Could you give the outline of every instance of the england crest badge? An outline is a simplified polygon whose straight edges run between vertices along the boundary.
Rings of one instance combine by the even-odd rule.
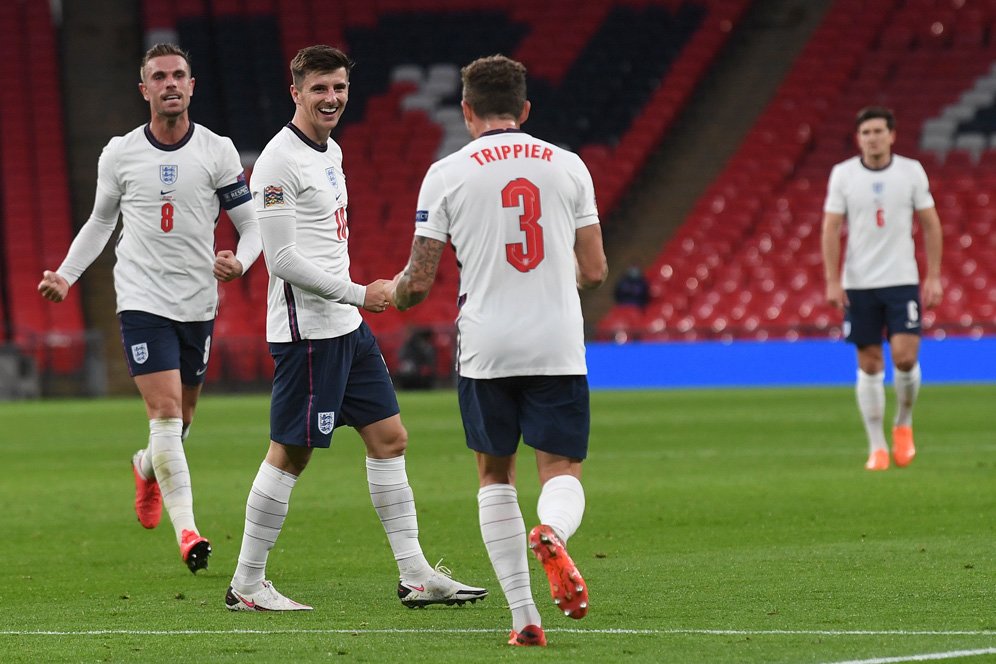
[[[172,185],[178,180],[178,165],[160,165],[160,178],[162,183],[166,185]]]
[[[141,343],[132,345],[131,348],[132,357],[137,364],[144,364],[147,360],[149,356],[147,343],[143,342]]]
[[[334,412],[318,412],[318,425],[319,431],[323,434],[328,434],[332,432],[334,425]]]

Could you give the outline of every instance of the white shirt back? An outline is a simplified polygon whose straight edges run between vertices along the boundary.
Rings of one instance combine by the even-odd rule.
[[[286,126],[269,141],[256,162],[251,179],[251,189],[261,228],[273,217],[293,215],[295,220],[296,248],[300,256],[330,275],[349,282],[348,230],[346,212],[348,201],[340,146],[330,139],[325,147],[318,145],[290,126]],[[273,275],[271,270],[268,287],[267,340],[271,342],[288,342],[303,339],[323,339],[341,336],[358,328],[363,319],[354,305],[333,301],[303,290]]]
[[[108,196],[120,200],[122,230],[117,242],[114,275],[118,311],[133,310],[148,312],[178,321],[205,321],[215,317],[218,302],[217,283],[213,275],[215,230],[224,196],[233,199],[247,192],[239,156],[231,140],[192,122],[189,134],[180,142],[171,146],[158,143],[144,125],[108,142],[99,158],[97,188]]]
[[[845,289],[865,289],[918,284],[919,278],[912,235],[913,212],[934,207],[926,173],[919,161],[893,154],[889,165],[881,169],[871,169],[863,165],[858,155],[834,166],[831,172],[824,211],[846,215],[848,232],[842,282]]]
[[[425,177],[418,199],[415,234],[453,243],[460,268],[458,369],[461,376],[482,379],[524,375],[586,375],[582,312],[576,282],[574,249],[576,229],[599,222],[591,176],[578,155],[516,130],[487,133],[432,166]]]

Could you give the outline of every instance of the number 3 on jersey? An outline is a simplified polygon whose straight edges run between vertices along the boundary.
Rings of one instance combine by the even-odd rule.
[[[519,271],[525,273],[536,268],[544,260],[544,247],[543,228],[538,224],[541,216],[540,193],[535,184],[524,178],[518,178],[509,182],[502,190],[502,205],[506,208],[522,208],[522,213],[519,217],[519,226],[525,235],[524,241],[519,243],[509,243],[505,245],[507,261]]]
[[[161,212],[161,227],[164,233],[168,233],[173,229],[174,223],[174,207],[171,202],[166,202],[162,205]]]

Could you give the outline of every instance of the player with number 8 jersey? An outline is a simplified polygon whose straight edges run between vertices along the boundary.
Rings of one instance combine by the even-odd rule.
[[[122,217],[122,230],[117,241],[114,275],[118,315],[128,370],[145,402],[150,429],[148,446],[134,454],[131,464],[136,488],[135,512],[145,528],[157,527],[164,504],[171,519],[182,559],[193,573],[206,567],[212,546],[199,533],[194,520],[190,475],[183,448],[205,378],[218,302],[217,281],[230,281],[241,276],[259,256],[263,245],[239,155],[232,141],[190,121],[188,109],[195,85],[186,51],[173,44],[156,44],[147,51],[140,66],[139,91],[150,107],[150,122],[109,141],[100,156],[95,200],[92,214],[75,238],[60,268],[45,272],[37,290],[48,300],[61,303],[77,280],[102,251]],[[223,207],[241,235],[236,250],[215,250],[215,227]]]
[[[251,200],[237,150],[230,139],[218,135],[202,125],[192,124],[178,144],[160,144],[146,124],[108,142],[98,162],[97,200],[119,201],[124,225],[117,244],[114,274],[118,311],[138,310],[182,321],[205,321],[215,318],[219,296],[211,267],[215,259],[215,229],[221,207],[229,211]],[[243,237],[248,232],[250,242],[242,243],[236,256],[247,268],[258,255],[261,247],[257,228],[246,228],[244,217],[252,218],[250,205],[232,215]],[[86,266],[75,262],[72,253],[58,272],[74,281]]]

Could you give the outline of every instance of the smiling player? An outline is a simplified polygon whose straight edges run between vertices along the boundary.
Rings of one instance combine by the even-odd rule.
[[[319,45],[300,50],[291,63],[291,96],[296,107],[293,118],[266,146],[253,169],[252,192],[260,220],[264,251],[270,271],[266,335],[275,364],[270,415],[270,444],[247,499],[245,529],[237,567],[226,596],[226,608],[235,611],[288,611],[312,609],[281,595],[265,577],[266,561],[284,523],[292,490],[315,449],[330,447],[334,429],[344,424],[355,428],[365,444],[367,477],[371,499],[385,529],[400,572],[398,595],[405,607],[472,602],[485,597],[488,591],[453,581],[444,567],[430,567],[421,550],[413,493],[406,474],[405,453],[408,437],[400,416],[394,388],[375,338],[357,308],[380,313],[388,307],[390,281],[378,280],[365,286],[352,282],[349,272],[347,209],[348,200],[340,146],[330,138],[348,102],[351,61],[340,49]]]

